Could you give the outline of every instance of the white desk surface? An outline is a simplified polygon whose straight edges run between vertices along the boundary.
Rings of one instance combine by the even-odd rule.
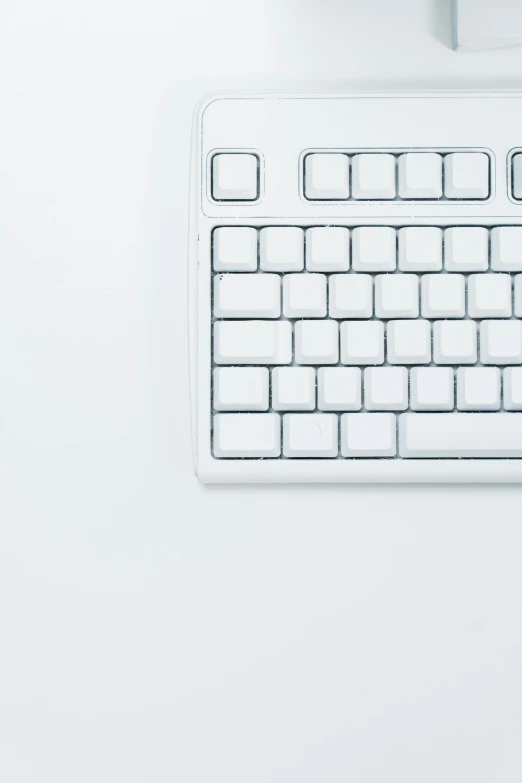
[[[522,88],[522,50],[459,55],[450,50],[449,3],[424,0],[263,0],[146,0],[45,0],[6,0],[0,20],[0,780],[15,783],[520,783],[522,772],[522,489],[517,487],[202,487],[192,475],[188,409],[185,258],[189,136],[192,105],[203,92],[224,87]]]

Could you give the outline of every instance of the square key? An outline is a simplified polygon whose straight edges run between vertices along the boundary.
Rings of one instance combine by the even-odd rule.
[[[445,156],[444,164],[445,182],[445,196],[449,199],[488,199],[490,190],[489,157],[484,153],[464,152],[466,153],[451,153]]]
[[[335,318],[341,318],[358,319],[371,318],[373,311],[373,280],[370,274],[342,274],[330,276],[329,285],[329,316]],[[521,281],[521,292],[522,290],[522,279]]]
[[[442,270],[442,229],[435,227],[425,226],[401,228],[398,232],[399,264],[400,271],[411,272],[428,271],[435,272]]]
[[[304,232],[302,228],[289,226],[272,226],[264,228],[260,231],[260,267],[262,271],[283,272],[298,272],[304,269]]]
[[[453,272],[473,272],[488,271],[488,232],[486,228],[480,227],[457,226],[446,229],[444,240],[444,252],[445,270]]]
[[[376,365],[384,363],[384,326],[382,321],[346,321],[341,323],[341,363],[348,365]]]
[[[326,276],[322,274],[288,274],[283,277],[283,313],[288,318],[324,318],[327,313],[327,287]]]
[[[396,237],[394,228],[383,226],[356,227],[352,233],[352,266],[355,271],[368,272],[379,272],[394,271],[396,267]]]
[[[354,199],[382,200],[395,199],[396,193],[395,156],[385,153],[355,154],[352,160],[352,195]]]
[[[252,272],[257,270],[257,248],[258,242],[256,229],[248,227],[220,227],[215,229],[212,236],[213,246],[213,267],[216,272],[232,271],[245,272]]]
[[[392,413],[346,413],[341,416],[341,453],[343,457],[394,457],[397,451],[396,416]]]
[[[468,279],[468,315],[472,318],[509,318],[512,314],[512,293],[511,278],[509,274],[497,273],[489,274],[471,274]]]
[[[318,365],[337,364],[339,357],[339,335],[337,322],[332,320],[319,320],[315,321],[304,320],[295,322],[295,360],[297,364],[306,365]]]
[[[482,363],[486,365],[499,365],[518,364],[522,363],[522,322],[514,319],[506,320],[483,320],[480,325],[480,358]]]
[[[465,314],[465,279],[463,275],[457,274],[429,274],[422,277],[421,285],[422,299],[422,317],[427,318],[462,318]]]
[[[321,367],[318,371],[318,409],[328,411],[351,411],[360,410],[362,405],[361,398],[361,370],[357,367]]]
[[[315,406],[316,389],[315,384],[315,369],[308,367],[279,367],[272,370],[272,406],[274,410],[313,410]]]
[[[215,200],[230,201],[253,201],[259,197],[259,188],[258,157],[252,154],[240,153],[225,154],[221,153],[213,156],[212,161],[212,195]]]
[[[500,370],[496,367],[482,367],[464,368],[457,369],[457,409],[467,411],[492,411],[500,409]]]
[[[431,359],[431,335],[430,322],[423,320],[397,320],[388,322],[387,333],[387,348],[388,362],[393,365],[402,364],[408,365],[415,364],[428,364]]]
[[[410,370],[410,393],[411,399],[410,404],[413,411],[445,411],[452,410],[454,406],[454,374],[452,369],[448,367],[417,367]]]
[[[325,272],[344,272],[348,270],[350,265],[350,244],[349,229],[342,227],[325,226],[306,229],[306,267],[308,271]]]
[[[304,182],[305,198],[312,200],[347,200],[350,194],[349,183],[349,159],[347,155],[334,153],[315,153],[306,155],[304,163]]]
[[[475,322],[470,320],[461,321],[435,321],[433,328],[433,359],[436,364],[456,365],[463,364],[475,364],[477,360],[477,330]]]
[[[408,406],[408,370],[404,367],[369,367],[364,370],[364,401],[366,410],[406,410]]]
[[[439,199],[442,195],[442,159],[440,155],[435,153],[404,153],[399,158],[399,196],[404,199]]]
[[[517,272],[522,271],[522,226],[503,226],[493,228],[491,232],[491,266],[494,271]]]
[[[375,283],[375,313],[378,318],[417,318],[419,314],[419,283],[417,275],[411,274],[385,274],[376,276]]]
[[[285,457],[296,458],[332,458],[338,455],[338,418],[335,414],[321,413],[310,414],[298,413],[296,414],[285,414],[283,418],[283,453]]]

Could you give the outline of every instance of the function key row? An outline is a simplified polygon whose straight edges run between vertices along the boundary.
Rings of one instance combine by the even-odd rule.
[[[303,167],[304,197],[312,201],[399,201],[403,200],[448,201],[485,201],[491,194],[491,163],[489,155],[483,152],[419,152],[406,153],[378,152],[351,153],[347,152],[312,152],[305,155]],[[256,202],[261,195],[262,160],[255,153],[239,152],[217,153],[212,156],[209,170],[210,190],[213,200],[220,202]],[[514,200],[522,201],[522,153],[515,152],[511,157],[511,176],[510,195]]]
[[[395,200],[486,200],[490,194],[490,160],[487,154],[480,152],[460,152],[444,154],[433,152],[413,152],[401,154],[384,153],[361,153],[352,155],[345,153],[312,153],[305,156],[304,163],[304,196],[310,200]]]
[[[316,272],[344,272],[351,269],[362,272],[391,272],[397,268],[406,272],[438,272],[444,269],[449,272],[484,272],[490,268],[495,271],[522,272],[522,226],[502,226],[489,229],[477,226],[460,226],[443,229],[431,226],[405,227],[397,229],[387,226],[367,226],[350,229],[336,226],[304,228],[289,226],[271,226],[260,230],[250,227],[219,227],[214,230],[212,240],[213,269],[217,272],[255,272],[259,269],[268,272],[299,272],[305,270]]]

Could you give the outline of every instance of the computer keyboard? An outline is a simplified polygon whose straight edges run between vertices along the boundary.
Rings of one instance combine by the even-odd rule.
[[[341,96],[216,96],[205,99],[194,114],[189,267],[191,314],[191,365],[195,467],[202,481],[282,482],[289,481],[521,481],[522,473],[522,93],[468,94],[356,94]]]

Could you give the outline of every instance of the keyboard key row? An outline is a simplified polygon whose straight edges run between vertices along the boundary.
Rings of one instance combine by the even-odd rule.
[[[454,321],[448,320],[434,321],[433,326],[428,320],[393,320],[386,325],[386,351],[385,346],[385,324],[376,320],[361,321],[307,320],[298,321],[293,325],[288,321],[255,321],[219,321],[214,324],[214,362],[219,365],[289,365],[293,360],[300,365],[334,365],[340,363],[353,366],[380,365],[386,360],[393,365],[423,365],[432,362],[442,365],[476,364],[478,358],[477,341],[477,324],[471,320]],[[506,320],[485,320],[480,323],[480,362],[487,365],[513,365],[522,363],[522,322],[514,319]]]
[[[484,153],[476,152],[450,153],[444,156],[434,152],[412,152],[398,155],[387,153],[361,153],[350,156],[345,153],[311,153],[306,156],[304,162],[304,193],[306,198],[312,200],[377,200],[403,199],[452,200],[456,199],[479,200],[488,199],[490,192],[490,165],[488,156]],[[350,162],[351,166],[351,190],[350,185]]]
[[[281,434],[281,417],[275,413],[229,414],[215,414],[213,433],[214,456],[218,458],[274,458],[283,455],[290,458],[333,458],[339,455],[339,418],[334,414],[285,414],[282,418],[282,439]],[[396,419],[393,414],[377,413],[373,414],[345,414],[341,416],[341,454],[345,457],[396,456]]]
[[[420,278],[414,274],[384,274],[375,276],[375,298],[373,278],[365,274],[335,274],[328,277],[320,273],[302,273],[288,274],[283,277],[270,273],[253,275],[224,273],[214,277],[214,316],[218,318],[279,318],[282,314],[287,318],[324,318],[328,314],[334,318],[358,319],[376,317],[382,319],[407,318],[463,318],[466,314],[473,318],[509,318],[513,313],[513,289],[511,275],[503,273],[475,274],[468,276],[466,295],[466,278],[460,274],[426,274]],[[522,274],[514,277],[514,309],[517,316],[522,316]]]
[[[364,226],[351,229],[337,226],[322,226],[305,229],[292,226],[269,226],[260,230],[250,227],[229,227],[217,227],[213,233],[213,267],[216,272],[253,272],[259,269],[270,272],[298,272],[304,269],[317,272],[345,272],[350,268],[363,272],[391,272],[397,268],[406,272],[438,272],[444,268],[451,272],[479,272],[488,270],[490,257],[493,271],[522,272],[522,226],[502,226],[489,229],[478,226],[457,226],[444,229],[431,226],[409,226],[397,229],[387,226]]]
[[[281,417],[276,413],[227,413],[214,415],[213,444],[215,458],[276,458],[282,456],[289,458],[335,458],[339,455],[346,458],[376,458],[400,456],[405,458],[522,458],[522,413],[404,413],[397,417],[392,413],[345,413],[339,417],[331,413],[310,414],[302,413],[286,414]]]
[[[312,367],[275,367],[271,372],[271,406],[270,399],[270,374],[266,367],[223,367],[214,369],[214,409],[218,411],[266,411],[271,407],[276,411],[311,411],[317,409],[324,411],[360,411],[363,407],[369,411],[404,411],[410,408],[416,411],[449,411],[454,409],[456,388],[456,409],[463,411],[494,411],[503,407],[508,410],[522,410],[522,367],[509,367],[503,371],[503,381],[498,367],[459,367],[456,372],[450,367],[424,367],[411,369],[395,366],[361,368],[349,367],[322,367],[316,372]]]

